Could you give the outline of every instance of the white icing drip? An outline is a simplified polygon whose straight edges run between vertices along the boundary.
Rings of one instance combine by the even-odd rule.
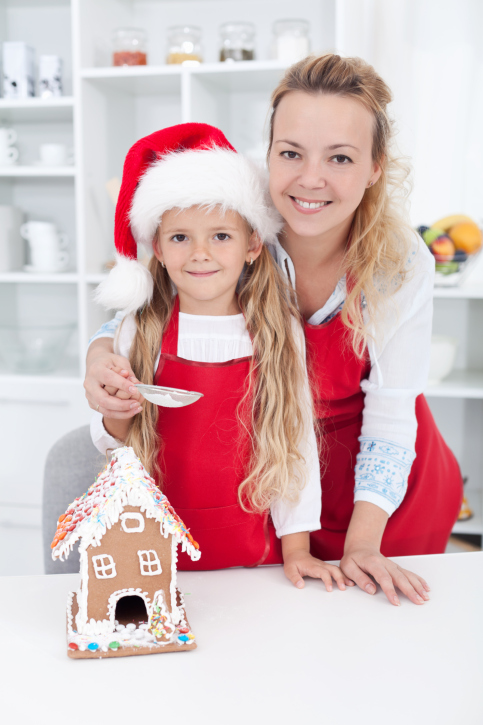
[[[172,538],[171,553],[171,570],[170,593],[170,598],[173,621],[177,625],[180,619],[180,615],[177,604],[177,562],[178,558],[177,553],[177,543],[174,537]]]
[[[93,509],[98,507],[97,515],[86,517],[72,532],[56,545],[52,553],[53,558],[66,559],[75,544],[81,537],[83,546],[98,546],[105,532],[118,522],[125,506],[139,507],[147,518],[153,518],[162,524],[161,528],[164,536],[173,535],[182,546],[182,551],[187,551],[193,561],[200,559],[201,552],[192,545],[181,530],[177,522],[168,520],[162,509],[158,508],[152,494],[146,486],[150,480],[143,466],[130,447],[116,449],[113,455],[114,466],[109,465],[96,481],[100,491],[110,480],[114,485],[114,493],[109,499],[105,499],[97,493],[93,493],[89,503]],[[75,508],[75,503],[71,507]]]

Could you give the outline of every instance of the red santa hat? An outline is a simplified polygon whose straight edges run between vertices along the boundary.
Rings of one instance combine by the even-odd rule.
[[[266,174],[252,162],[236,152],[219,129],[203,123],[186,123],[161,130],[137,141],[130,149],[125,160],[121,187],[115,213],[115,227],[116,265],[97,289],[96,300],[109,309],[121,309],[132,313],[151,300],[153,292],[153,279],[148,269],[137,260],[138,245],[142,244],[148,251],[152,251],[153,240],[164,212],[174,208],[185,209],[195,205],[210,209],[218,205],[223,211],[234,210],[244,217],[263,242],[273,242],[283,223],[270,200]]]

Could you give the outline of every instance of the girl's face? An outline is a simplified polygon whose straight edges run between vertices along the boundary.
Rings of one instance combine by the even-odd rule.
[[[196,205],[187,209],[172,209],[163,214],[154,246],[154,254],[160,262],[164,263],[171,279],[177,287],[181,311],[191,314],[220,315],[237,314],[239,310],[235,293],[239,277],[245,264],[259,257],[262,247],[256,233],[250,234],[246,221],[236,212],[229,210],[224,214],[217,208],[209,211]]]
[[[297,91],[284,95],[275,113],[273,141],[270,156],[270,192],[274,203],[289,227],[297,236],[313,237],[349,230],[354,214],[368,186],[379,179],[381,172],[380,166],[372,161],[373,115],[361,103],[351,98],[324,94],[313,95]]]

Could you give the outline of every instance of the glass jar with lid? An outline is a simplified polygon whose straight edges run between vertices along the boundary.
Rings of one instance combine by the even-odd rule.
[[[146,42],[146,34],[143,29],[133,28],[119,28],[114,31],[112,40],[113,54],[113,66],[128,66],[147,65]]]
[[[221,25],[219,29],[221,38],[220,59],[221,62],[232,61],[254,60],[255,56],[254,46],[255,42],[255,25],[250,22],[228,22]]]
[[[167,64],[180,64],[186,62],[202,62],[202,58],[201,37],[202,33],[201,28],[191,25],[179,25],[168,28],[168,49]]]
[[[289,63],[295,63],[310,54],[310,42],[309,35],[310,25],[307,20],[297,19],[286,19],[276,21],[273,26],[273,50],[272,54],[274,58]]]

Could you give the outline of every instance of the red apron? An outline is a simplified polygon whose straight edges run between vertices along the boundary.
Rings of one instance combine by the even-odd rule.
[[[244,477],[250,449],[248,440],[241,440],[240,425],[237,418],[237,407],[244,394],[250,373],[250,357],[219,363],[205,363],[186,360],[177,356],[178,338],[179,301],[177,297],[173,314],[163,337],[160,359],[153,384],[201,392],[204,396],[194,404],[180,408],[159,408],[158,429],[162,442],[159,458],[160,469],[164,472],[163,491],[200,546],[201,559],[193,563],[187,554],[180,553],[178,568],[182,570],[201,570],[282,562],[281,547],[268,514],[245,513],[238,503],[238,488]]]
[[[345,537],[354,506],[354,469],[360,445],[358,439],[361,433],[364,394],[360,387],[361,381],[369,376],[370,364],[367,358],[360,360],[353,352],[349,334],[339,314],[328,323],[318,326],[305,324],[308,363],[311,374],[317,416],[321,422],[322,447],[321,458],[322,503],[321,530],[311,533],[311,550],[313,555],[325,560],[342,558]],[[443,553],[460,509],[462,498],[462,479],[457,461],[445,443],[435,423],[425,397],[421,395],[416,398],[416,414],[418,425],[415,449],[416,457],[412,465],[406,494],[401,504],[388,521],[382,541],[381,550],[385,556],[398,556]]]

